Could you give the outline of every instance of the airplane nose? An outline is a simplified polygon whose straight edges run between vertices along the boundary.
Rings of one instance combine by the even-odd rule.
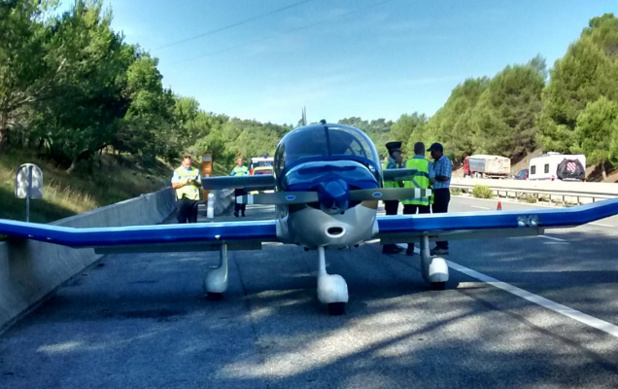
[[[336,179],[337,180],[332,180],[322,183],[318,188],[318,198],[322,211],[329,214],[336,214],[345,211],[349,206],[349,186],[344,180]]]

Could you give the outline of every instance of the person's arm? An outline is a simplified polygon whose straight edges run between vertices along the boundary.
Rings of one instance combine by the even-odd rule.
[[[434,168],[432,163],[429,163],[428,166],[428,172],[430,184],[433,184],[435,181],[435,173]]]
[[[174,189],[178,189],[186,185],[187,184],[187,180],[181,180],[177,172],[175,170],[171,181],[173,190]]]
[[[193,182],[195,186],[199,187],[198,188],[202,186],[201,179],[199,171],[195,178]]]
[[[446,166],[451,162],[447,160],[443,160],[445,161],[441,161],[441,165],[439,166],[438,167],[436,174],[436,181],[444,182],[448,182],[450,180],[451,172],[450,165]]]

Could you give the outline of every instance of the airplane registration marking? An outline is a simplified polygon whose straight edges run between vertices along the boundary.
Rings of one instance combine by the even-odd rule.
[[[590,327],[595,328],[610,335],[618,338],[618,326],[596,318],[590,315],[540,296],[534,294],[471,269],[448,260],[447,261],[448,266],[453,269],[514,295],[570,318]]]

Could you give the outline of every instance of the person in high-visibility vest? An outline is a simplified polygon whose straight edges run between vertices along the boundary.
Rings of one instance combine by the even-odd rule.
[[[239,157],[237,160],[237,165],[232,170],[230,174],[232,176],[245,176],[249,175],[249,169],[243,165],[243,160]],[[234,216],[239,218],[239,212],[244,218],[245,216],[246,204],[240,204],[236,202],[235,207]],[[246,191],[240,187],[239,189],[235,189],[235,197],[245,195]]]
[[[389,157],[384,161],[382,166],[383,170],[401,168],[403,161],[401,151],[401,142],[390,142],[385,145],[389,153]],[[384,201],[386,215],[396,215],[398,211],[399,202],[396,200],[392,201]],[[384,244],[382,253],[387,254],[395,254],[403,251],[400,247],[394,244]],[[384,181],[384,188],[398,188],[401,186],[399,182],[393,181]]]
[[[412,180],[404,181],[404,188],[416,188],[421,190],[420,197],[411,198],[402,200],[403,206],[403,214],[406,215],[419,213],[420,214],[426,214],[430,213],[430,197],[426,195],[423,191],[429,189],[435,180],[435,175],[433,169],[433,164],[428,161],[425,157],[425,145],[421,141],[414,144],[414,157],[405,161],[405,168],[410,169],[417,169],[417,173]],[[414,242],[409,242],[405,255],[414,255]]]
[[[177,205],[177,217],[178,223],[196,223],[197,221],[199,195],[201,184],[199,169],[193,167],[191,157],[187,155],[183,157],[180,167],[174,170],[172,181],[171,179],[172,187],[176,191]]]

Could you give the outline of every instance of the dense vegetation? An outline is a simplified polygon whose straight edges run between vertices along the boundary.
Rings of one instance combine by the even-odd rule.
[[[61,15],[54,14],[52,0],[0,0],[0,150],[28,149],[51,161],[69,173],[75,170],[96,171],[103,154],[128,154],[145,163],[161,160],[176,161],[180,154],[189,152],[197,156],[208,150],[218,163],[231,165],[235,156],[249,157],[273,152],[278,141],[292,126],[236,119],[202,110],[195,99],[176,95],[171,90],[163,88],[156,58],[135,45],[124,42],[124,37],[110,28],[111,12],[103,12],[101,0],[79,0],[71,10]],[[364,129],[385,154],[383,144],[390,140],[402,140],[409,153],[415,141],[441,141],[455,162],[472,153],[500,154],[517,159],[538,148],[562,152],[584,152],[592,164],[600,164],[606,170],[618,163],[618,19],[611,13],[592,19],[562,58],[548,71],[543,57],[537,56],[525,64],[508,65],[495,76],[465,80],[454,89],[445,104],[430,118],[411,110],[394,122],[383,119],[366,121],[359,117],[345,118],[338,121]]]

